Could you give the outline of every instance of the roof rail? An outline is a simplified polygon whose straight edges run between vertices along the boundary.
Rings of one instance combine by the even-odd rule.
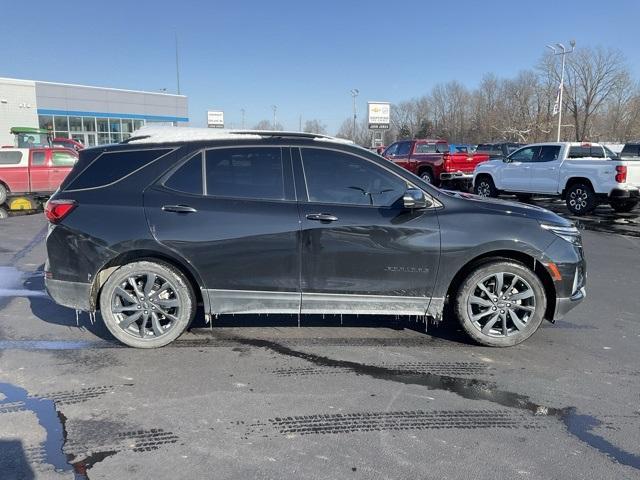
[[[341,143],[354,143],[349,140],[337,138],[322,134],[301,132],[257,130],[238,130],[206,128],[151,126],[145,126],[135,132],[132,137],[126,139],[121,142],[122,144],[137,143],[164,143],[194,141],[246,139],[277,138],[306,138]]]

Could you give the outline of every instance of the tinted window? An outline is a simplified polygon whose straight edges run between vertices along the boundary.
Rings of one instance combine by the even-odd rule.
[[[604,158],[605,156],[603,148],[600,146],[592,146],[591,149],[591,157],[598,158]]]
[[[560,146],[542,146],[539,154],[536,160],[538,162],[549,162],[553,161],[558,160],[561,148]]]
[[[398,149],[396,153],[396,155],[409,155],[411,148],[411,143],[409,142],[403,142],[399,144]]]
[[[52,154],[52,162],[53,166],[65,166],[69,167],[74,165],[77,161],[77,157],[71,153],[67,152],[58,151],[54,151]]]
[[[568,158],[586,158],[591,156],[591,151],[590,147],[576,146],[572,146],[571,148],[570,146]]]
[[[435,144],[431,144],[423,143],[424,144],[419,144],[416,146],[415,153],[435,153],[436,151],[436,146]]]
[[[203,191],[202,162],[202,154],[200,153],[190,159],[176,170],[163,184],[168,188],[181,192],[198,195],[202,195]]]
[[[449,152],[449,145],[445,143],[437,143],[436,145],[436,149],[437,153],[445,153]]]
[[[22,152],[18,151],[0,151],[0,165],[4,165],[19,164],[22,159]]]
[[[407,182],[375,164],[366,160],[349,154],[327,150],[302,148],[303,163],[309,198],[311,202],[362,205],[389,206],[402,198],[407,188]]]
[[[640,157],[640,144],[626,144],[623,149],[620,155],[620,157],[627,158],[631,158],[629,157],[635,158]]]
[[[45,164],[45,161],[46,157],[45,152],[41,151],[32,151],[31,164],[33,166],[41,166]]]
[[[65,188],[71,190],[97,187],[107,185],[119,180],[137,170],[141,168],[163,155],[171,151],[171,149],[154,149],[150,150],[115,151],[107,152],[100,155]],[[89,149],[86,154],[90,155],[92,153]]]
[[[389,155],[393,155],[396,154],[398,147],[399,144],[395,143],[396,144],[393,144],[385,150],[384,154],[385,156]]]
[[[532,162],[534,157],[538,150],[538,147],[527,147],[517,151],[512,155],[510,157],[511,160],[515,162]]]
[[[256,147],[254,148],[238,148],[210,150],[206,152],[206,184],[207,194],[214,196],[259,199],[281,200],[285,198],[283,169],[281,152],[281,148]]]

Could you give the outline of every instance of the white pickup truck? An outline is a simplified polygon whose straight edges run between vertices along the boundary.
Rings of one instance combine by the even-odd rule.
[[[607,148],[595,143],[582,143],[560,142],[527,145],[517,150],[502,160],[495,160],[479,164],[474,171],[473,184],[474,191],[477,195],[494,197],[502,193],[514,193],[521,199],[532,195],[557,196],[564,198],[571,213],[578,215],[586,214],[593,210],[599,203],[607,202],[618,212],[629,212],[640,202],[640,160],[621,159]]]

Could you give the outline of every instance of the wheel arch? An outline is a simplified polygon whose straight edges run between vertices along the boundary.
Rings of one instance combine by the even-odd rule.
[[[145,260],[158,261],[172,266],[180,271],[191,285],[196,296],[197,303],[204,303],[206,313],[208,310],[208,298],[204,298],[201,287],[204,285],[201,280],[197,272],[189,265],[187,261],[176,256],[163,252],[146,249],[138,249],[120,253],[104,265],[96,274],[93,281],[90,293],[90,298],[91,306],[97,309],[99,305],[102,288],[112,273],[122,266],[135,261],[141,261]]]
[[[494,186],[496,185],[495,180],[491,174],[487,172],[478,172],[480,173],[476,174],[473,180],[473,187],[475,187],[476,183],[481,179],[486,178],[490,179],[494,184]]]
[[[547,297],[547,304],[544,318],[548,319],[552,319],[555,311],[556,301],[556,292],[554,284],[550,274],[547,270],[543,263],[527,253],[515,250],[501,249],[503,250],[495,250],[483,253],[470,260],[461,267],[453,277],[448,287],[445,299],[447,306],[452,307],[453,300],[465,278],[476,268],[484,264],[496,261],[514,261],[530,268],[542,283]]]
[[[591,187],[591,189],[595,191],[593,184],[589,178],[576,176],[577,177],[570,177],[566,179],[561,195],[562,199],[566,199],[566,193],[569,188],[575,184],[580,183],[585,183]]]

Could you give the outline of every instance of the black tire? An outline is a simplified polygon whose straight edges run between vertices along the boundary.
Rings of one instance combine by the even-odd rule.
[[[526,340],[538,329],[543,320],[547,304],[546,296],[543,284],[533,271],[518,262],[497,260],[480,265],[469,274],[460,286],[455,301],[455,312],[463,329],[476,342],[484,346],[505,347],[516,345]],[[502,295],[496,295],[498,286]],[[480,289],[481,282],[486,290]],[[502,285],[498,282],[501,275]],[[518,297],[527,295],[524,299]],[[489,293],[496,296],[490,297]]]
[[[426,170],[421,171],[419,175],[422,180],[432,185],[435,185],[435,179],[433,174],[431,170],[426,169]]]
[[[117,339],[126,345],[138,348],[156,348],[169,344],[180,336],[192,321],[196,310],[196,298],[192,286],[182,273],[171,265],[156,261],[139,261],[125,265],[114,271],[105,283],[100,294],[101,315],[106,326]],[[136,284],[135,289],[129,279]],[[117,313],[112,310],[122,310]]]
[[[1,183],[0,184],[0,205],[1,205],[6,202],[8,193],[8,190],[6,186]]]
[[[526,203],[532,200],[532,195],[530,194],[516,194],[517,201],[522,203]]]
[[[482,175],[476,179],[473,190],[476,195],[483,197],[497,197],[499,193],[491,177],[486,175]]]
[[[6,208],[0,206],[0,219],[5,219],[9,217],[8,212]]]
[[[611,201],[610,206],[618,213],[626,213],[630,212],[640,203],[636,200],[625,200],[623,201]]]
[[[566,204],[569,211],[575,215],[584,215],[593,211],[597,205],[596,196],[590,184],[581,182],[572,184],[566,191]]]

